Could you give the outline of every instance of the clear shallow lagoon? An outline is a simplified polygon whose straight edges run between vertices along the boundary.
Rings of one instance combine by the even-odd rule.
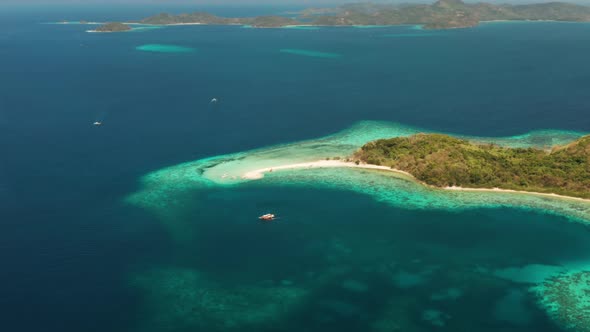
[[[191,53],[196,51],[196,49],[176,45],[154,44],[147,44],[136,47],[136,49],[140,51],[160,53]]]
[[[283,53],[298,55],[311,57],[328,58],[337,58],[341,56],[340,54],[323,52],[311,50],[297,49],[281,49],[280,52]]]
[[[155,201],[164,208],[129,203],[129,198],[146,191],[146,176],[180,163],[321,137],[339,132],[364,120],[375,120],[364,135],[338,136],[351,148],[374,133],[387,133],[391,123],[408,133],[417,128],[482,137],[511,137],[506,143],[543,146],[560,142],[590,131],[586,85],[590,83],[588,25],[548,23],[489,24],[475,29],[445,31],[444,38],[383,38],[384,34],[420,34],[409,27],[351,28],[323,28],[313,31],[196,26],[168,27],[135,34],[88,34],[84,25],[46,25],[41,22],[84,19],[95,21],[136,18],[158,12],[163,8],[110,11],[1,11],[0,145],[7,156],[1,164],[0,254],[4,272],[0,276],[0,301],[5,329],[15,331],[393,331],[561,331],[584,305],[583,295],[590,258],[590,231],[586,224],[537,208],[512,208],[505,204],[446,209],[445,204],[463,201],[423,192],[409,182],[398,179],[383,183],[370,172],[317,170],[272,173],[261,180],[235,185],[204,184],[198,188],[180,176],[185,192],[175,183]],[[198,56],[150,56],[134,48],[151,44],[178,45],[199,50]],[[343,55],[325,59],[281,54],[280,49],[310,50]],[[273,225],[258,224],[256,216],[272,211],[284,218]],[[301,151],[329,151],[330,146],[318,141]],[[559,311],[560,298],[576,304],[574,312]],[[588,331],[588,326],[577,325],[575,331]],[[224,12],[235,16],[235,8]]]

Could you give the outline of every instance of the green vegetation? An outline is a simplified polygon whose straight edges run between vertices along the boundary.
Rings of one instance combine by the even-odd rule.
[[[164,25],[177,24],[240,25],[250,25],[254,27],[280,27],[290,25],[310,24],[327,26],[388,25],[417,24],[422,25],[427,29],[442,29],[472,27],[478,25],[481,21],[502,20],[550,20],[559,21],[590,22],[590,7],[579,5],[557,2],[538,4],[516,5],[494,5],[486,3],[467,4],[460,0],[439,0],[432,4],[401,5],[361,3],[344,5],[338,8],[313,8],[300,11],[298,20],[282,16],[265,16],[250,18],[225,18],[205,13],[198,13],[174,15],[164,13],[144,19],[140,23],[147,24]]]
[[[296,20],[290,18],[278,16],[260,16],[262,17],[257,17],[252,20],[249,24],[253,27],[281,27],[291,25],[297,25],[301,23]]]
[[[280,27],[288,25],[296,25],[301,23],[290,18],[279,16],[263,16],[251,18],[228,18],[220,17],[207,13],[197,12],[197,13],[173,15],[164,13],[153,16],[142,20],[141,23],[146,24],[161,25],[184,24],[195,24],[218,25],[249,25],[253,27]]]
[[[392,5],[355,4],[342,7],[342,11],[338,15],[322,16],[315,19],[314,23],[320,25],[390,25],[413,24],[422,24],[425,28],[436,29],[467,27],[476,26],[479,22],[478,16],[470,8],[459,0],[441,0],[431,5],[408,5],[400,7]]]
[[[108,23],[101,26],[95,29],[95,31],[100,32],[119,32],[128,31],[132,28],[125,24],[116,22],[111,22],[113,23]]]
[[[321,16],[316,18],[315,23],[321,25],[384,25],[421,24],[428,29],[439,29],[469,27],[478,25],[480,21],[503,20],[544,20],[590,22],[590,7],[556,2],[551,3],[520,5],[495,5],[484,3],[466,4],[460,0],[440,0],[431,5],[407,5],[401,6],[377,4],[354,4],[342,6],[339,13],[329,16]]]
[[[379,140],[367,143],[355,154],[355,158],[370,164],[382,165],[408,172],[427,184],[439,187],[456,186],[471,188],[497,188],[558,194],[586,198],[590,198],[590,136],[586,136],[566,146],[553,148],[549,151],[531,148],[508,148],[495,145],[478,145],[465,140],[439,134],[419,134],[413,136]]]
[[[225,18],[202,12],[198,12],[194,13],[174,15],[165,13],[160,14],[146,18],[139,22],[145,24],[161,25],[184,24],[196,24],[219,25],[223,25],[242,24],[241,19],[235,18]]]

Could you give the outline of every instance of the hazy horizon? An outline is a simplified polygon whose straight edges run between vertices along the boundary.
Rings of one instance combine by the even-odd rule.
[[[281,1],[273,0],[177,0],[28,0],[24,2],[21,0],[5,0],[0,4],[21,5],[70,5],[98,5],[102,4],[109,5],[131,5],[136,4],[147,5],[151,4],[156,5],[196,5],[221,6],[225,5],[238,6],[251,6],[255,5],[276,6],[288,6],[299,5],[305,7],[337,5],[348,3],[360,3],[364,2],[401,4],[402,3],[432,3],[436,0],[374,0],[370,1],[362,0],[355,1],[345,0],[285,0]],[[486,0],[482,1],[474,0],[464,0],[468,3],[480,2],[497,3],[523,4],[530,3],[540,3],[557,2],[554,0]],[[590,4],[589,0],[567,0],[569,1],[556,1],[582,4]]]

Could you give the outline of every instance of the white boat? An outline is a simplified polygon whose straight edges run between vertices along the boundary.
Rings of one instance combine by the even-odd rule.
[[[276,219],[276,216],[273,214],[272,214],[268,213],[270,214],[265,214],[259,217],[260,220],[267,221],[272,221]]]

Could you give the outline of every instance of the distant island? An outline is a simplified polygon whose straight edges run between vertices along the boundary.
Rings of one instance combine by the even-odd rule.
[[[590,22],[590,7],[579,5],[557,2],[537,4],[517,5],[502,4],[496,5],[485,3],[479,3],[467,4],[460,0],[440,0],[432,4],[408,5],[352,4],[342,6],[339,13],[334,15],[321,15],[314,20],[315,24],[324,25],[386,25],[419,24],[428,29],[443,29],[473,27],[484,21],[527,20],[539,20],[585,22]]]
[[[278,27],[298,25],[302,23],[297,20],[285,17],[277,16],[260,16],[262,17],[257,17],[253,19],[249,22],[249,26],[261,28],[268,27],[266,28]]]
[[[264,28],[279,27],[301,24],[301,22],[291,18],[280,16],[262,16],[250,18],[228,18],[220,17],[207,13],[199,13],[173,15],[164,13],[143,19],[139,23],[149,25],[225,25],[248,25],[254,27]]]
[[[164,13],[146,18],[136,23],[152,25],[174,25],[193,24],[216,25],[248,25],[254,27],[265,28],[280,27],[293,25],[346,26],[363,25],[367,26],[384,25],[401,25],[408,24],[421,25],[426,29],[444,29],[473,27],[484,21],[524,20],[539,21],[543,20],[554,21],[590,22],[590,7],[581,5],[557,2],[537,4],[515,5],[504,4],[498,5],[483,3],[466,4],[461,0],[439,0],[432,4],[410,4],[400,5],[363,3],[359,4],[350,4],[334,8],[310,8],[294,14],[294,18],[282,16],[267,16],[244,18],[225,18],[206,13],[199,13],[172,15]]]
[[[532,148],[510,148],[489,144],[476,144],[466,140],[440,134],[419,134],[408,137],[400,137],[379,140],[367,143],[351,158],[356,161],[406,172],[425,184],[448,189],[476,188],[513,190],[561,195],[589,199],[590,195],[590,136],[583,137],[563,147],[554,147],[549,151]]]
[[[113,23],[107,23],[96,28],[93,32],[122,32],[131,30],[130,26],[125,24],[116,22],[111,22]]]

